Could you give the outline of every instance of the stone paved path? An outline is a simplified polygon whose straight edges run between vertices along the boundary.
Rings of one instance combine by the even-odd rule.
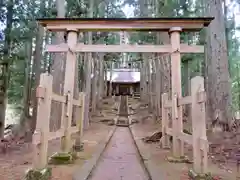
[[[118,127],[115,132],[107,147],[100,160],[96,168],[93,172],[89,180],[147,180],[149,179],[144,169],[141,164],[140,160],[139,155],[136,149],[132,138],[130,132],[129,128],[125,127]]]

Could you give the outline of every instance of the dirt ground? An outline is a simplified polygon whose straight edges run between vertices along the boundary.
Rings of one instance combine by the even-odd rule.
[[[99,123],[92,123],[90,127],[84,134],[83,138],[84,148],[84,152],[81,153],[80,157],[74,164],[70,165],[52,166],[53,172],[52,180],[71,180],[73,172],[77,170],[84,162],[86,160],[90,158],[97,148],[97,146],[100,142],[105,140],[108,134],[113,127],[109,126]],[[32,158],[32,154],[30,144],[24,144],[13,150],[5,155],[1,154],[0,157],[0,180],[21,180],[24,176],[27,169],[31,168],[32,163],[33,159]],[[57,139],[49,143],[49,155],[60,150],[60,140]]]
[[[73,173],[77,171],[84,163],[84,161],[85,161],[91,158],[91,157],[97,149],[99,144],[103,141],[105,140],[108,135],[108,134],[113,127],[108,126],[103,124],[97,123],[92,123],[90,128],[85,133],[83,139],[84,139],[83,144],[84,142],[84,150],[81,154],[79,159],[74,163],[76,164],[68,165],[56,166],[52,166],[53,168],[53,175],[51,180],[72,180],[72,177]]]
[[[107,138],[109,132],[114,128],[111,126],[109,126],[105,123],[101,123],[99,119],[111,119],[114,114],[113,106],[114,100],[110,104],[107,99],[106,102],[101,108],[101,112],[103,112],[99,114],[105,114],[100,116],[98,115],[92,118],[91,119],[91,124],[88,130],[85,131],[83,136],[84,150],[81,154],[79,159],[73,164],[69,165],[64,165],[52,166],[53,171],[52,172],[52,180],[72,180],[72,175],[77,169],[81,167],[87,159],[90,159],[93,154],[97,149],[99,144]],[[31,144],[25,144],[20,144],[15,147],[11,148],[11,151],[5,154],[0,154],[0,180],[22,180],[24,176],[27,169],[31,168],[33,159],[32,153],[32,149]],[[56,152],[60,151],[60,141],[61,140],[57,139],[49,142],[49,147],[48,152],[49,156]]]
[[[167,161],[167,157],[171,156],[171,150],[164,150],[160,147],[159,143],[144,143],[142,139],[147,136],[151,136],[154,132],[161,131],[161,122],[156,121],[152,117],[148,115],[148,111],[147,107],[136,108],[139,104],[137,100],[131,100],[130,103],[135,104],[133,110],[138,113],[132,117],[140,122],[131,126],[134,136],[137,142],[136,142],[139,148],[142,153],[144,160],[150,162],[154,165],[154,171],[164,180],[185,180],[189,179],[188,174],[188,169],[192,168],[192,164],[185,164],[171,163]],[[237,173],[235,168],[231,166],[226,166],[222,167],[220,163],[212,161],[213,154],[209,154],[209,172],[217,179],[228,180],[232,180],[236,179]],[[192,156],[192,149],[189,145],[185,145],[185,155],[191,158]]]
[[[156,170],[157,168],[159,173],[163,173],[162,176],[167,178],[167,180],[184,180],[189,179],[188,176],[188,170],[193,167],[192,166],[191,164],[187,164],[169,163],[166,159],[168,158],[167,157],[171,156],[171,151],[169,150],[164,150],[160,148],[159,143],[153,143],[147,144],[142,141],[142,138],[150,135],[159,130],[155,124],[147,123],[143,123],[145,124],[136,124],[132,126],[133,132],[134,130],[134,135],[138,141],[137,144],[144,154],[144,159],[146,159],[150,161],[154,164],[156,165]],[[210,172],[219,179],[226,180],[230,180],[236,179],[236,174],[232,172],[232,173],[226,171],[226,170],[218,168],[217,165],[213,164],[209,159],[209,172]],[[191,150],[187,149],[185,154],[189,157],[191,157]]]

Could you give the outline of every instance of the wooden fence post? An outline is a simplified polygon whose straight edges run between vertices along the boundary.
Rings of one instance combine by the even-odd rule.
[[[162,91],[161,86],[161,78],[160,71],[160,67],[158,59],[153,62],[155,62],[156,70],[155,88],[156,96],[156,106],[157,110],[158,118],[161,117],[161,89]]]
[[[166,131],[168,127],[169,122],[168,115],[168,111],[166,107],[165,109],[165,104],[168,100],[168,95],[167,93],[163,93],[162,96],[162,147],[165,148],[169,148],[170,146],[169,138],[166,132]]]
[[[80,112],[80,119],[76,122],[78,122],[77,126],[78,126],[80,133],[80,137],[82,137],[83,133],[83,125],[84,117],[85,103],[85,97],[86,97],[85,93],[81,92],[80,94],[79,92],[79,97],[81,98],[79,98],[81,103]]]
[[[193,135],[192,133],[193,139],[193,154],[194,162],[193,166],[196,173],[206,173],[207,169],[207,156],[208,148],[207,143],[206,128],[205,107],[205,99],[204,82],[204,78],[200,76],[197,76],[191,79],[191,87],[192,107],[192,128]]]
[[[82,144],[81,146],[83,133],[84,114],[85,106],[84,108],[85,102],[85,94],[82,92],[80,92],[79,95],[79,99],[80,105],[78,113],[79,113],[77,119],[76,123],[77,131],[77,136],[75,140],[75,148],[74,148],[76,152],[80,152],[82,149]]]
[[[52,90],[52,83],[53,79],[52,76],[47,73],[45,73],[40,75],[40,83],[37,89],[36,94],[36,95],[38,99],[38,105],[37,116],[36,129],[33,135],[33,139],[34,153],[34,160],[33,165],[34,163],[34,168],[38,169],[42,169],[46,167],[47,163],[48,140],[49,129],[50,115],[51,110]],[[39,149],[38,147],[39,144]]]

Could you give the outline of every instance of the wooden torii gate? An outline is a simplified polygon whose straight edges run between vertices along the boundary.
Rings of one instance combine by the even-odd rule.
[[[90,18],[59,18],[55,19],[38,19],[38,21],[41,25],[45,26],[47,30],[54,31],[68,31],[68,42],[55,45],[46,45],[46,51],[55,53],[68,52],[73,52],[77,53],[84,52],[130,52],[161,53],[163,54],[168,53],[172,53],[172,58],[174,62],[180,63],[180,57],[180,53],[204,53],[204,47],[195,45],[180,44],[180,32],[187,31],[200,31],[203,27],[208,25],[211,22],[212,18],[131,18],[127,19],[117,18],[109,19],[100,18],[96,19]],[[116,45],[88,45],[80,43],[77,43],[77,33],[85,31],[169,31],[171,38],[171,43],[167,45],[130,45],[126,44]],[[173,69],[173,85],[180,87],[175,82],[176,80],[181,86],[181,81],[175,76],[181,72],[176,72]],[[174,68],[178,69],[181,65],[174,63]],[[72,84],[69,80],[67,84]],[[69,74],[66,68],[66,74]],[[71,79],[70,74],[68,79]],[[177,51],[176,54],[172,52]],[[176,57],[178,53],[179,57]],[[67,62],[67,68],[69,63]]]
[[[102,53],[107,52],[131,52],[154,53],[163,53],[161,54],[169,53],[171,58],[171,71],[172,97],[182,98],[181,77],[181,53],[204,53],[204,46],[180,44],[180,32],[196,32],[209,25],[213,18],[209,17],[205,17],[203,18],[131,18],[127,19],[117,18],[112,18],[108,19],[102,18],[70,18],[38,19],[38,22],[48,30],[53,31],[62,31],[67,32],[67,43],[63,43],[56,45],[46,45],[46,52],[58,53],[67,52],[66,64],[64,88],[64,94],[68,94],[68,98],[72,101],[73,97],[74,80],[76,60],[76,53],[85,52],[98,52]],[[88,45],[77,42],[78,32],[85,32],[88,31],[156,31],[169,32],[170,38],[170,44],[164,45],[130,45],[126,44],[116,45]],[[183,127],[182,118],[182,107],[178,106],[178,116],[173,116],[173,131],[182,131]],[[183,147],[183,143],[179,143],[179,139],[175,136],[173,136],[173,156],[181,156],[183,153],[179,153]]]

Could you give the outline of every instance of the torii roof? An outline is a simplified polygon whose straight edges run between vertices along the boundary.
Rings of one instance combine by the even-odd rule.
[[[83,31],[120,31],[118,30],[125,31],[151,31],[155,30],[160,31],[168,31],[172,27],[181,27],[183,31],[200,31],[204,27],[208,26],[214,18],[212,17],[163,17],[159,18],[45,18],[37,19],[38,23],[50,30],[63,31],[70,29],[75,29]]]

